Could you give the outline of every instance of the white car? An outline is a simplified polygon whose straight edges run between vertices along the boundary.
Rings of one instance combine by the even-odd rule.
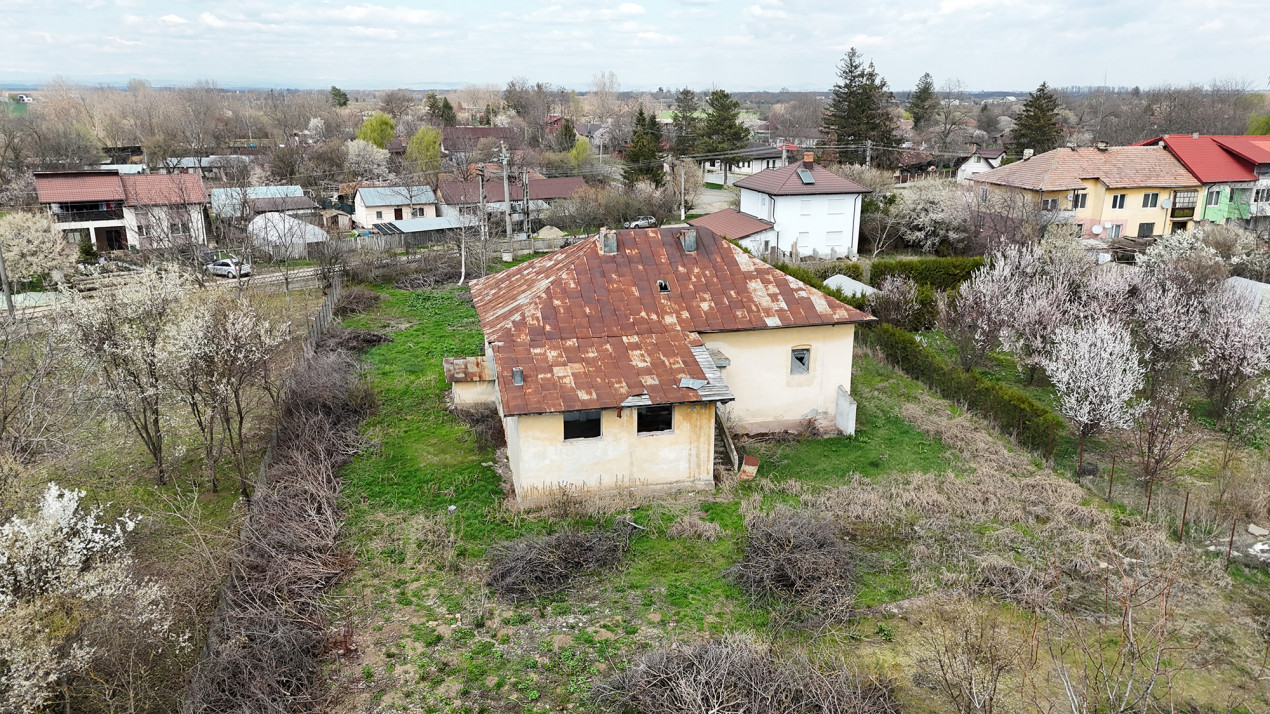
[[[251,265],[235,258],[218,260],[205,266],[205,271],[211,275],[221,277],[234,278],[249,277],[252,272]]]
[[[634,220],[625,222],[623,227],[630,229],[657,228],[657,221],[655,217],[651,216],[637,216]]]

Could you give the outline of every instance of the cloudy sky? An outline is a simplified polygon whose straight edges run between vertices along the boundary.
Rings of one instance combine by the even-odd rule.
[[[833,83],[835,63],[853,45],[870,57],[895,89],[909,89],[922,72],[931,71],[938,82],[957,77],[971,90],[1024,90],[1046,80],[1055,85],[1144,86],[1237,77],[1264,88],[1270,66],[1254,59],[1270,50],[1270,4],[1260,0],[693,0],[451,0],[283,1],[265,0],[0,0],[0,85],[39,82],[58,76],[84,83],[115,83],[139,76],[161,85],[211,79],[224,86],[280,87],[421,88],[505,82],[516,75],[585,90],[596,71],[615,71],[624,89],[718,86],[727,89],[825,89]]]

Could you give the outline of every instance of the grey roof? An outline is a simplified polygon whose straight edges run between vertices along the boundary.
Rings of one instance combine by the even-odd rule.
[[[846,295],[856,297],[870,295],[878,291],[874,288],[866,284],[843,275],[834,275],[824,280],[824,284],[829,287],[839,291]]]
[[[241,215],[247,201],[254,199],[294,197],[304,197],[303,189],[297,185],[284,185],[282,186],[259,186],[224,188],[210,189],[211,211],[218,216]]]
[[[465,224],[464,219],[458,216],[441,216],[443,217],[408,219],[374,224],[373,228],[378,232],[385,235],[390,234],[411,233],[455,229]]]
[[[330,238],[322,229],[283,213],[265,213],[257,216],[248,224],[247,231],[250,238],[259,245],[301,244],[326,241]]]
[[[1239,290],[1256,299],[1263,310],[1270,310],[1270,284],[1260,282],[1237,276],[1232,276],[1226,280],[1227,285]]]
[[[689,348],[708,379],[704,380],[682,378],[678,387],[697,390],[701,402],[733,401],[735,397],[723,377],[710,350],[702,344]],[[622,402],[621,406],[625,408],[645,406],[652,406],[652,400],[646,390],[643,394],[633,395]]]
[[[358,189],[357,195],[361,196],[364,206],[394,206],[412,204],[421,204],[436,203],[436,198],[432,189],[427,186],[401,186],[397,187],[363,187]]]

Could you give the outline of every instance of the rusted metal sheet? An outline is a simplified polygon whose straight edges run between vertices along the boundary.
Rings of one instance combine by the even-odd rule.
[[[443,362],[446,380],[448,383],[463,382],[492,381],[495,377],[492,360],[484,356],[467,357],[445,358]]]

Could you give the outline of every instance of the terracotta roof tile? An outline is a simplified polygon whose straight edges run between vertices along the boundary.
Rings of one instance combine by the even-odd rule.
[[[208,196],[200,175],[179,173],[177,174],[138,174],[121,176],[128,206],[148,206],[194,204],[208,203]]]
[[[1056,149],[973,176],[971,181],[1038,191],[1059,191],[1085,188],[1082,179],[1098,179],[1111,188],[1158,187],[1162,188],[1196,186],[1200,183],[1168,150],[1154,146],[1121,146],[1101,150],[1090,147]]]
[[[42,203],[101,202],[110,202],[123,201],[125,197],[123,185],[118,172],[108,171],[81,171],[77,172],[38,172],[34,175],[38,199]]]
[[[687,221],[690,225],[708,228],[717,235],[736,240],[773,228],[773,223],[740,212],[736,209],[728,208]]]

